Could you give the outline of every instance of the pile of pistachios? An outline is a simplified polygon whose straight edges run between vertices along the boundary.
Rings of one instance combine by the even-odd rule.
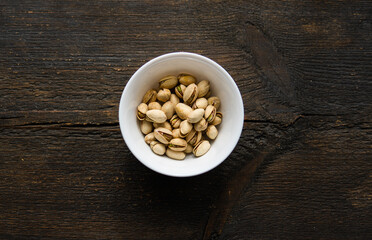
[[[220,124],[222,120],[222,113],[217,111],[220,105],[220,99],[215,96],[211,97],[210,84],[209,80],[203,80],[197,83],[196,78],[189,74],[183,73],[176,76],[171,75],[166,76],[159,80],[159,90],[151,89],[147,91],[143,98],[142,102],[137,108],[137,117],[140,121],[140,127],[141,131],[145,136],[145,142],[150,145],[151,149],[155,154],[162,155],[166,154],[169,157],[176,160],[183,160],[187,154],[192,152],[197,157],[201,156],[209,151],[211,145],[208,139],[213,140],[217,137],[218,133],[216,126]]]

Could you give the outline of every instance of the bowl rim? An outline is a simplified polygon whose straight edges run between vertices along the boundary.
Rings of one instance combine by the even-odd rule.
[[[235,82],[228,72],[221,66],[216,62],[209,58],[202,55],[196,53],[186,52],[172,52],[161,55],[150,60],[137,69],[135,73],[130,78],[125,86],[120,99],[119,106],[118,116],[119,120],[119,125],[123,139],[131,153],[136,157],[136,159],[148,168],[158,173],[169,176],[174,177],[190,177],[199,175],[207,172],[213,169],[225,161],[235,148],[241,136],[244,124],[244,109],[243,100],[240,92]],[[185,58],[195,58],[206,63],[211,65],[220,71],[225,75],[227,80],[231,83],[233,90],[238,95],[240,100],[238,104],[240,109],[239,113],[241,113],[241,119],[239,123],[241,125],[239,134],[231,143],[231,148],[222,155],[219,161],[215,161],[205,169],[201,171],[194,172],[189,174],[176,174],[165,171],[159,169],[155,169],[149,165],[139,157],[137,153],[132,149],[132,144],[125,139],[126,132],[123,126],[122,113],[124,97],[129,90],[135,82],[136,76],[144,69],[156,62],[161,61],[170,57]]]

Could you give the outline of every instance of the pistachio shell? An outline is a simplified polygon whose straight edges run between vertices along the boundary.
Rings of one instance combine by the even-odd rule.
[[[185,120],[181,122],[180,127],[180,133],[181,137],[183,137],[187,135],[193,128],[193,125],[186,120]]]
[[[155,137],[153,132],[151,132],[145,136],[145,141],[148,145],[149,144],[156,139],[155,138]]]
[[[186,86],[182,84],[179,85],[175,88],[175,92],[176,96],[177,96],[182,99],[183,97],[184,91],[186,90]]]
[[[208,104],[208,100],[205,98],[200,98],[196,100],[193,105],[193,109],[197,109],[199,108],[204,109],[206,108]]]
[[[184,152],[174,151],[168,148],[166,151],[166,155],[170,158],[177,160],[183,160],[185,158],[186,154]]]
[[[217,128],[213,125],[209,125],[211,126],[208,126],[206,130],[206,134],[209,138],[213,140],[217,137],[218,133],[218,132]]]
[[[143,121],[141,121],[140,126],[141,132],[146,135],[150,133],[151,131],[152,133],[153,127],[152,123],[145,120]]]
[[[153,123],[154,128],[157,128],[162,127],[167,129],[171,131],[172,131],[172,127],[170,123],[166,121],[167,122],[159,123]]]
[[[150,144],[150,146],[153,152],[158,155],[164,155],[164,154],[166,150],[166,148],[164,144],[160,143],[157,141],[152,141]]]
[[[163,77],[163,78],[159,80],[159,88],[164,88],[169,89],[173,88],[177,85],[178,81],[177,77],[176,76],[168,75],[170,76]]]
[[[157,99],[162,102],[165,102],[169,100],[171,95],[171,93],[169,89],[161,89],[157,94]]]
[[[172,132],[168,129],[160,127],[161,128],[156,128],[154,131],[154,135],[156,139],[160,142],[164,144],[168,144],[169,142],[173,137]]]
[[[194,125],[195,130],[198,131],[203,131],[208,127],[208,123],[203,117],[200,121],[195,124]]]
[[[218,109],[219,108],[221,103],[219,98],[215,96],[213,97],[208,98],[208,104],[214,106],[216,109],[217,111]]]
[[[148,109],[148,107],[145,103],[141,103],[137,108],[137,118],[140,120],[144,120],[146,116],[146,113]]]
[[[204,80],[200,82],[199,82],[197,86],[198,86],[198,90],[199,90],[198,94],[198,98],[204,97],[209,91],[210,89],[210,82],[208,80]]]
[[[187,143],[184,139],[178,138],[173,138],[169,143],[168,145],[169,149],[173,150],[174,151],[182,151],[186,150],[187,144]]]
[[[193,146],[195,146],[202,138],[202,132],[198,131],[197,131],[194,129],[192,129],[188,135],[186,137],[186,142],[187,142]]]
[[[165,102],[167,103],[164,103],[161,109],[165,114],[168,120],[169,119],[173,116],[173,115],[175,112],[175,108],[173,104],[169,101]]]
[[[187,86],[193,83],[196,83],[196,79],[195,77],[191,75],[186,73],[181,73],[183,74],[179,74],[178,77],[179,82],[184,85]]]
[[[146,112],[146,120],[149,121],[158,123],[162,123],[166,121],[167,119],[166,115],[163,111],[159,110],[150,110]]]
[[[196,84],[192,83],[193,84],[188,85],[185,91],[184,92],[183,97],[184,103],[188,105],[192,105],[197,98],[198,96],[198,88]]]
[[[172,130],[172,134],[173,138],[181,138],[180,134],[180,130],[181,129],[177,128]]]
[[[183,103],[179,103],[177,104],[175,109],[178,116],[183,120],[187,119],[188,115],[193,111],[191,107]]]
[[[192,153],[193,148],[191,144],[188,143],[186,148],[184,152],[187,154],[190,153]]]
[[[215,126],[220,124],[222,121],[222,116],[223,116],[221,112],[217,112],[216,115],[215,119],[209,124],[214,125],[215,125]]]
[[[171,94],[170,100],[174,106],[175,107],[180,101],[178,97],[174,94]]]
[[[161,110],[161,104],[157,102],[152,102],[148,104],[148,110],[152,110],[156,109],[157,110]]]
[[[170,118],[170,122],[173,128],[179,128],[180,124],[182,121],[178,116],[179,115],[173,115],[171,119]]]
[[[213,121],[216,115],[216,108],[214,106],[210,105],[208,105],[205,111],[204,117],[207,121],[209,123]]]
[[[147,91],[144,96],[142,102],[147,104],[152,102],[156,101],[157,95],[157,94],[156,90],[152,89],[151,89]]]
[[[205,153],[209,151],[210,147],[210,145],[209,141],[205,140],[200,141],[198,144],[196,144],[193,150],[193,154],[197,157],[204,155]]]
[[[204,113],[204,109],[195,109],[195,110],[191,112],[188,116],[187,120],[191,123],[196,123],[200,121],[203,117]]]

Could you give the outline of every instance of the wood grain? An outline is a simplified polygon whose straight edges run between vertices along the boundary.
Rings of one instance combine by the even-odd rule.
[[[113,0],[89,1],[55,0],[49,1],[5,0],[0,3],[0,238],[5,239],[372,239],[371,194],[372,86],[370,1],[296,1],[292,0],[280,1],[119,1]],[[202,54],[216,61],[230,73],[240,90],[244,101],[245,123],[241,138],[236,148],[226,161],[214,170],[197,177],[180,179],[159,175],[141,165],[130,152],[123,141],[119,130],[117,114],[121,93],[131,75],[147,61],[159,55],[175,51],[188,51]]]

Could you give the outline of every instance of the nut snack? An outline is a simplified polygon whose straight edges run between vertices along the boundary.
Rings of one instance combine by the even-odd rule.
[[[150,147],[155,154],[164,155],[176,160],[183,160],[188,153],[192,153],[197,157],[204,155],[210,149],[211,145],[209,140],[214,140],[218,135],[218,131],[217,126],[222,122],[222,113],[218,112],[221,102],[217,96],[211,96],[211,88],[209,80],[203,80],[198,83],[196,78],[190,74],[182,73],[177,76],[166,76],[159,80],[159,90],[151,89],[146,92],[137,108],[137,117],[140,122],[140,130],[145,136],[145,141]]]

